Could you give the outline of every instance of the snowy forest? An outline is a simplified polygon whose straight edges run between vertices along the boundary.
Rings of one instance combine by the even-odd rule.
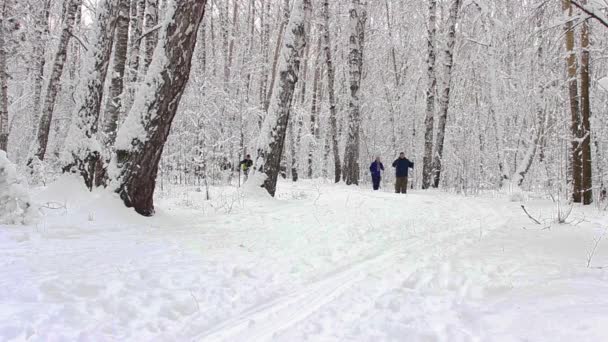
[[[470,228],[471,236],[438,254],[463,253],[464,247],[482,240],[489,221],[517,228],[517,233],[499,235],[512,242],[514,256],[523,247],[518,242],[545,244],[546,235],[528,236],[530,223],[536,232],[557,232],[555,224],[588,229],[585,234],[560,231],[559,251],[570,241],[583,249],[585,273],[600,259],[608,262],[608,249],[603,247],[608,201],[608,2],[601,0],[209,0],[0,0],[0,224],[31,227],[0,234],[0,248],[17,251],[15,243],[34,243],[34,236],[81,236],[83,227],[130,227],[128,240],[143,229],[156,239],[172,217],[190,220],[164,239],[181,246],[192,244],[196,234],[183,228],[201,219],[215,227],[226,216],[228,231],[208,233],[236,249],[261,254],[249,259],[236,252],[233,269],[220,269],[233,277],[261,279],[274,271],[298,275],[295,284],[336,264],[367,255],[358,265],[312,285],[326,295],[317,308],[303,304],[314,299],[312,289],[267,309],[244,314],[247,305],[219,290],[215,295],[191,287],[183,297],[158,300],[171,308],[161,309],[182,327],[175,331],[172,323],[148,323],[144,331],[126,325],[111,334],[108,325],[79,322],[68,333],[60,329],[49,335],[7,323],[10,315],[33,312],[0,309],[0,339],[68,340],[73,339],[150,340],[303,340],[307,335],[338,340],[399,340],[405,335],[414,340],[492,340],[504,338],[603,340],[607,306],[599,307],[587,334],[542,335],[516,334],[527,323],[515,320],[514,329],[498,334],[495,321],[486,321],[466,332],[452,327],[466,325],[446,320],[437,335],[408,335],[412,330],[387,329],[381,318],[365,339],[356,329],[337,337],[322,322],[321,305],[340,311],[351,307],[331,296],[343,282],[354,284],[362,269],[379,266],[388,258],[405,258],[386,244],[411,238],[388,228],[426,222],[435,250]],[[455,275],[466,266],[451,264],[448,271],[437,264],[437,272],[426,278],[421,273],[413,286],[453,292],[471,284]],[[279,221],[265,246],[278,253],[270,257],[257,239],[231,228],[249,223],[245,216],[260,212]],[[411,163],[407,195],[391,200],[396,177],[390,165],[402,152]],[[113,257],[129,255],[131,266],[110,260],[106,271],[124,276],[141,259],[166,257],[126,246]],[[371,193],[372,175],[367,166],[377,159],[384,162],[380,194]],[[317,243],[314,261],[302,262],[287,252]],[[475,269],[495,281],[508,279],[504,269],[482,265]],[[475,263],[506,245],[496,242],[485,246],[484,253],[461,256]],[[185,321],[212,317],[204,308],[206,300],[224,310],[204,325]],[[608,292],[599,280],[607,274],[601,263],[586,286]],[[248,270],[240,261],[272,260],[277,255],[286,259],[264,271],[263,261]],[[376,308],[408,310],[400,295],[388,303],[375,301]],[[181,264],[185,247],[164,247],[173,258],[166,265]],[[283,291],[272,284],[254,288],[262,299]],[[251,330],[253,322],[279,318],[282,331],[266,326]],[[98,287],[66,288],[60,293],[100,293]],[[238,297],[251,289],[238,280],[230,290]],[[290,303],[302,304],[306,316],[287,310]],[[357,201],[379,201],[363,214]],[[329,222],[347,222],[325,237]],[[93,251],[78,244],[83,261]],[[213,286],[220,278],[197,276]],[[262,217],[252,219],[264,227],[272,224]],[[454,224],[463,230],[433,231]],[[487,197],[504,197],[506,202],[491,202]],[[372,247],[395,253],[373,254]],[[297,227],[290,235],[278,227]],[[294,204],[294,211],[281,211],[282,206]],[[318,213],[323,202],[328,212]],[[482,279],[463,271],[472,280]]]
[[[509,186],[545,191],[588,204],[606,197],[608,126],[605,114],[608,94],[601,81],[608,73],[608,62],[604,57],[606,27],[602,26],[603,7],[584,1],[380,1],[369,3],[354,1],[185,1],[174,4],[169,0],[134,1],[4,1],[2,6],[0,146],[34,184],[45,184],[64,172],[80,173],[88,187],[111,186],[137,211],[151,214],[155,181],[182,184],[239,184],[238,163],[249,152],[256,161],[256,168],[268,173],[267,190],[273,195],[277,176],[292,179],[324,177],[356,185],[370,180],[362,165],[378,156],[388,159],[402,152],[417,163],[413,188],[437,187],[469,193]]]

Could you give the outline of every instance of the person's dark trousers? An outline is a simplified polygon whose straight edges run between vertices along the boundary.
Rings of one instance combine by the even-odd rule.
[[[381,177],[379,176],[372,176],[373,188],[373,190],[379,190],[381,179]]]
[[[395,192],[397,193],[401,193],[406,194],[407,192],[408,181],[408,177],[397,177],[396,179],[395,188]]]

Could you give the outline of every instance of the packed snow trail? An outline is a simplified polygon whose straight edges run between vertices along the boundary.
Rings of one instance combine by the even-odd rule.
[[[529,222],[516,203],[497,198],[471,198],[439,192],[414,192],[407,195],[307,181],[281,184],[277,199],[229,188],[212,188],[210,202],[196,188],[167,188],[158,195],[158,215],[150,219],[137,216],[123,206],[113,193],[101,192],[90,193],[80,185],[80,180],[66,178],[32,196],[40,204],[60,209],[45,211],[43,220],[34,227],[0,226],[0,341],[124,340],[152,341],[401,341],[568,340],[605,341],[608,318],[608,275],[605,269],[586,267],[588,249],[608,221],[602,216],[585,211],[586,222],[578,226],[554,227],[550,230],[523,229]],[[608,264],[608,246],[600,243],[591,263],[600,267]],[[535,214],[545,209],[541,203],[527,203]]]

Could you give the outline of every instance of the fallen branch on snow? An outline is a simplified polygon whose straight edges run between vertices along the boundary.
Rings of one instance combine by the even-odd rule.
[[[526,209],[524,205],[521,205],[522,210],[523,210],[528,217],[535,223],[539,225],[542,225],[542,223],[531,215]]]

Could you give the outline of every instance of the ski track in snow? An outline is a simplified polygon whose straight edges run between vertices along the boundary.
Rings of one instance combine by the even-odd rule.
[[[584,254],[606,220],[598,217],[589,220],[589,228],[582,235],[580,227],[551,231],[520,229],[528,222],[517,204],[498,199],[470,198],[433,191],[412,193],[406,196],[357,188],[304,182],[280,184],[279,201],[222,190],[211,194],[215,201],[202,201],[203,193],[180,191],[162,196],[157,217],[147,220],[133,214],[105,192],[92,195],[67,181],[37,194],[38,200],[68,204],[65,209],[46,212],[43,222],[33,227],[0,226],[0,298],[0,341],[122,340],[165,341],[433,341],[541,340],[548,334],[555,334],[552,340],[598,340],[608,320],[608,284],[608,271],[584,268]],[[555,329],[555,324],[545,325],[546,315],[564,323],[573,320],[560,308],[580,302],[569,310],[588,316],[571,329]],[[608,264],[608,248],[601,244],[593,264]]]

